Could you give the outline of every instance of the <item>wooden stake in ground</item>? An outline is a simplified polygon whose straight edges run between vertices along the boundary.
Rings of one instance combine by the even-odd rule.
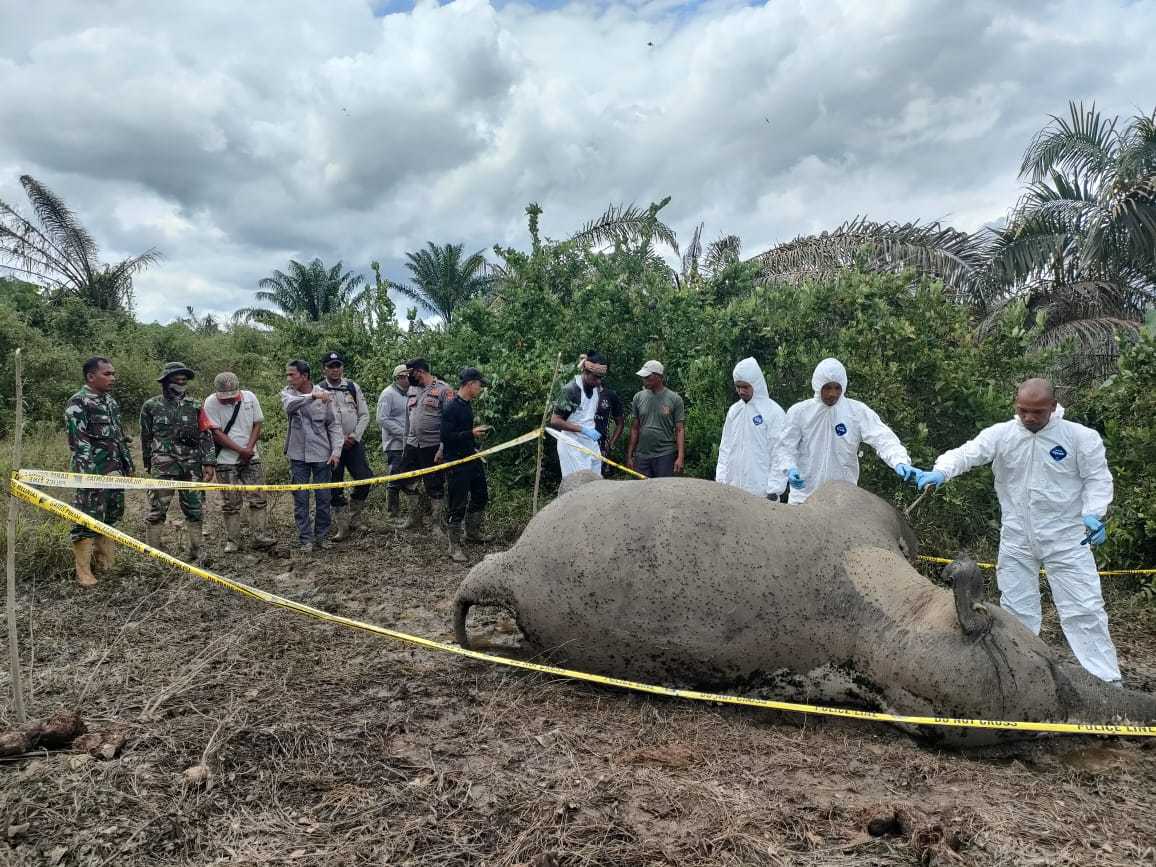
[[[10,679],[12,684],[13,712],[17,725],[23,725],[26,721],[16,619],[15,571],[16,526],[17,513],[20,503],[16,497],[9,494],[7,529],[6,571],[7,583],[6,604]],[[16,348],[14,357],[15,379],[15,410],[13,451],[11,468],[13,472],[21,468],[22,459],[23,406],[22,383],[22,349]]]
[[[538,506],[538,501],[545,435],[544,432],[538,440],[536,468],[532,502],[532,516],[537,514]],[[554,386],[561,366],[562,352],[560,351],[557,356],[547,396],[546,403],[540,426],[544,429],[550,417]]]

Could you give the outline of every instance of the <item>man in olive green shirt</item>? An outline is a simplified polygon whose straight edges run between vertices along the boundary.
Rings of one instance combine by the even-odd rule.
[[[647,361],[637,375],[643,378],[644,389],[635,394],[632,403],[632,421],[627,454],[627,465],[649,478],[666,477],[683,472],[685,452],[684,437],[685,408],[681,397],[665,386],[664,366],[656,360]]]

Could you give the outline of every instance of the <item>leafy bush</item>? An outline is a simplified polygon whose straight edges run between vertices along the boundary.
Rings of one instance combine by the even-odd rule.
[[[1114,474],[1115,496],[1109,526],[1109,541],[1098,552],[1102,564],[1109,568],[1139,568],[1156,566],[1156,417],[1156,334],[1150,326],[1121,356],[1119,373],[1083,400],[1080,408],[1094,424],[1104,432],[1109,461]],[[1151,596],[1156,596],[1156,576],[1150,576],[1142,582]]]

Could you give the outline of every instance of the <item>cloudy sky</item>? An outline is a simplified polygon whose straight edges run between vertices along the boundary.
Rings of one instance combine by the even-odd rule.
[[[527,244],[523,208],[531,200],[542,203],[544,233],[561,238],[614,202],[646,203],[670,194],[667,220],[685,237],[703,220],[706,239],[739,233],[748,253],[865,213],[877,219],[936,219],[970,230],[1003,216],[1016,197],[1018,161],[1032,134],[1071,99],[1095,100],[1108,113],[1151,112],[1156,98],[1156,2],[921,0],[777,0],[762,6],[736,2],[534,3],[459,0],[442,5],[353,0],[39,0],[0,0],[0,199],[24,207],[16,177],[28,172],[57,192],[78,212],[111,260],[157,246],[166,260],[136,281],[138,312],[143,319],[171,320],[189,303],[200,311],[227,312],[250,303],[256,280],[292,259],[322,258],[360,271],[379,258],[389,276],[404,277],[403,254],[429,241],[463,242],[471,249]]]

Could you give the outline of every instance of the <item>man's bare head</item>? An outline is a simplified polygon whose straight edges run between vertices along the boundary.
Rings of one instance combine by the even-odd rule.
[[[1015,401],[1015,411],[1024,427],[1033,433],[1037,433],[1049,423],[1057,405],[1053,386],[1049,380],[1041,378],[1032,378],[1023,382],[1017,390]]]

